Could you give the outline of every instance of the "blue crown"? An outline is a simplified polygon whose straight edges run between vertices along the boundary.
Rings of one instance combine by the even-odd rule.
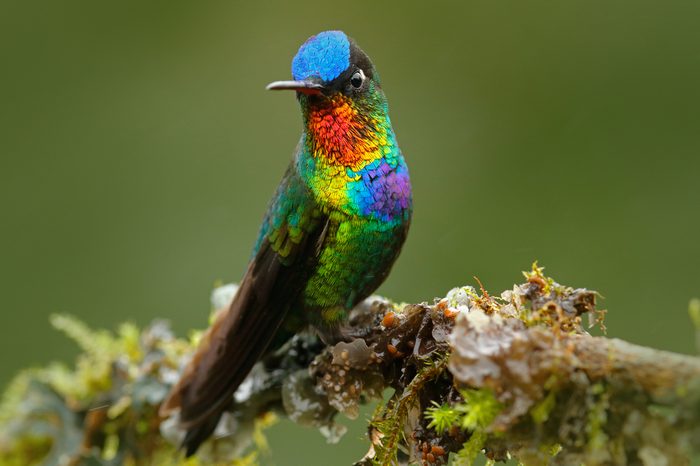
[[[311,37],[302,45],[292,61],[292,75],[295,80],[302,80],[312,77],[318,77],[327,82],[333,80],[350,66],[350,44],[346,35],[341,31],[325,31]]]

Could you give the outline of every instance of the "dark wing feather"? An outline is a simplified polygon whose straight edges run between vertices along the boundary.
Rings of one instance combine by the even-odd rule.
[[[302,291],[327,229],[327,220],[320,218],[308,190],[290,167],[266,215],[256,253],[229,308],[220,314],[204,336],[195,355],[160,410],[163,415],[180,408],[180,425],[188,431],[183,444],[188,456],[194,453],[199,446],[213,431],[222,413],[231,402],[232,395],[266,350],[287,313]]]

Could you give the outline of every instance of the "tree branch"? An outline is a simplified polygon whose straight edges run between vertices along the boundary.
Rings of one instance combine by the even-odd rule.
[[[236,394],[215,433],[188,465],[211,464],[236,459],[233,464],[254,464],[265,443],[262,429],[271,423],[274,415],[287,416],[298,424],[316,427],[331,441],[338,441],[344,428],[334,422],[339,412],[354,420],[361,404],[383,397],[368,428],[369,452],[357,464],[446,464],[451,454],[455,464],[470,464],[481,451],[493,462],[513,457],[528,465],[687,464],[700,445],[700,358],[646,348],[615,339],[589,336],[581,321],[602,324],[603,312],[595,309],[596,292],[558,285],[534,265],[525,282],[495,297],[469,287],[455,289],[433,305],[417,304],[398,306],[378,297],[370,298],[352,311],[349,324],[354,340],[326,347],[312,333],[301,333],[257,365]],[[45,464],[171,464],[183,434],[177,427],[177,418],[158,419],[157,409],[196,345],[199,333],[188,339],[176,339],[162,321],[140,331],[132,325],[124,325],[115,333],[91,330],[73,318],[53,317],[53,324],[78,342],[83,351],[73,368],[56,365],[23,372],[6,391],[0,410],[0,463],[10,465]]]

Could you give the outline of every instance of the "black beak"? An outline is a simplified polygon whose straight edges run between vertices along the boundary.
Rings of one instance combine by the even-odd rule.
[[[325,88],[323,85],[315,81],[307,80],[303,80],[297,81],[292,80],[288,81],[276,81],[271,83],[266,86],[266,90],[293,90],[307,94],[320,94]]]

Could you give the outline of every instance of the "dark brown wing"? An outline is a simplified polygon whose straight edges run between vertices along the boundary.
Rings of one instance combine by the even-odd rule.
[[[181,426],[188,430],[183,445],[188,456],[194,453],[202,442],[211,435],[222,413],[230,403],[234,392],[266,350],[287,313],[303,289],[327,230],[327,220],[317,217],[317,212],[307,191],[293,172],[289,169],[266,216],[256,254],[249,267],[229,308],[219,315],[204,336],[196,353],[161,408],[161,415],[166,415],[179,408]],[[301,228],[298,224],[299,218],[306,222]]]

